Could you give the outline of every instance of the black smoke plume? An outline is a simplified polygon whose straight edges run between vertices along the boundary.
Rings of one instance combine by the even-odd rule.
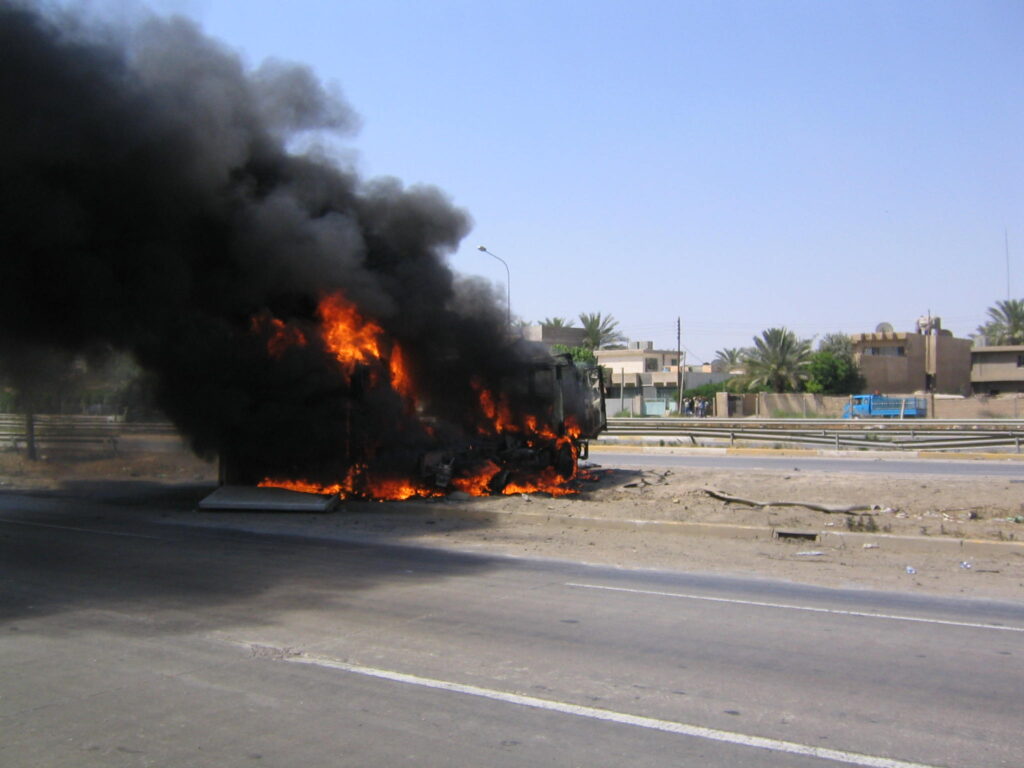
[[[340,291],[401,345],[423,401],[450,424],[470,426],[478,409],[473,382],[494,386],[510,359],[502,315],[488,286],[456,279],[443,259],[468,232],[470,218],[433,187],[405,187],[391,179],[365,181],[321,154],[288,150],[305,131],[350,129],[356,120],[350,108],[302,66],[271,61],[249,72],[238,57],[182,18],[152,18],[132,29],[113,30],[9,0],[1,1],[0,15],[0,352],[29,345],[75,351],[103,344],[129,352],[158,380],[160,405],[202,455],[222,454],[254,475],[300,476],[328,481],[353,462],[373,461],[366,447],[398,453],[426,439],[426,429],[391,390],[370,391],[361,377],[346,376],[318,341],[272,356],[253,318],[274,317],[300,328],[314,326],[316,305],[324,294]]]

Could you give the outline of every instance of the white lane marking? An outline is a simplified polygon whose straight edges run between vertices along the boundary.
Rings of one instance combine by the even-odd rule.
[[[730,744],[816,758],[871,768],[938,768],[930,765],[807,745],[678,722],[646,717],[508,692],[353,664],[329,657],[312,655],[279,656],[284,661],[322,667],[390,681],[483,698],[515,705],[654,730]]]
[[[1024,627],[1019,627],[991,624],[964,622],[924,618],[900,615],[863,612],[775,603],[752,601],[679,593],[608,586],[603,585],[568,582],[566,586],[580,588],[619,592],[741,605],[859,617],[962,627],[1018,632],[1024,632]]]
[[[15,525],[81,532],[103,535],[124,537],[164,541],[169,540],[164,537],[102,530],[42,523],[36,522],[19,521],[4,519],[0,518],[0,523]]]

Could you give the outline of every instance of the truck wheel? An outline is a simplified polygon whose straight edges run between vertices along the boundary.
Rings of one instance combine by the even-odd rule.
[[[494,475],[489,482],[488,487],[492,494],[500,494],[508,484],[511,478],[510,472],[507,470],[501,470]]]
[[[558,451],[553,465],[558,475],[564,479],[569,479],[573,474],[576,468],[576,461],[574,453],[570,446],[564,444]]]

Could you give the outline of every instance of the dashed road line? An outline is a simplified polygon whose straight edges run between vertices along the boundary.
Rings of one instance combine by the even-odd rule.
[[[921,623],[969,628],[1016,632],[1024,632],[1024,627],[923,618],[903,615],[866,612],[777,603],[743,600],[690,594],[582,583],[568,582],[565,585],[570,587],[682,599],[799,611],[877,619]]]

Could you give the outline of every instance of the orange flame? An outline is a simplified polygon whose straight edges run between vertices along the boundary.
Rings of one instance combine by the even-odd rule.
[[[517,431],[507,398],[503,395],[498,398],[489,390],[485,388],[479,380],[475,379],[470,384],[477,393],[482,414],[486,419],[486,423],[477,425],[478,434],[486,435],[491,434],[500,434],[507,431]]]
[[[251,331],[255,333],[268,336],[267,343],[267,350],[271,357],[278,359],[283,355],[288,348],[295,346],[304,346],[308,343],[305,334],[299,329],[286,323],[278,318],[266,314],[254,316],[251,320]]]
[[[374,321],[364,318],[355,306],[338,293],[324,296],[318,307],[322,335],[326,345],[350,377],[358,365],[372,365],[371,376],[375,382],[379,381],[379,366],[385,364],[390,377],[391,388],[413,404],[415,399],[414,387],[398,343],[389,340],[383,328]]]
[[[451,484],[455,489],[473,496],[485,496],[491,493],[490,484],[494,476],[500,471],[500,467],[492,461],[487,461],[476,473],[471,476],[453,478]]]
[[[419,485],[404,477],[370,474],[364,465],[358,465],[351,468],[343,482],[335,484],[321,484],[308,481],[276,478],[266,478],[258,483],[258,487],[270,487],[326,495],[337,495],[343,498],[368,498],[376,500],[405,500],[411,498],[425,498],[444,495],[440,489]]]
[[[398,345],[393,343],[389,363],[392,387],[408,401],[411,403],[415,401],[415,393],[412,381],[407,370],[401,349]]]
[[[321,321],[322,331],[325,343],[348,373],[353,373],[357,364],[381,360],[381,349],[380,340],[383,335],[383,329],[374,322],[366,320],[361,316],[356,308],[339,294],[333,294],[325,297],[318,306],[318,315]]]

